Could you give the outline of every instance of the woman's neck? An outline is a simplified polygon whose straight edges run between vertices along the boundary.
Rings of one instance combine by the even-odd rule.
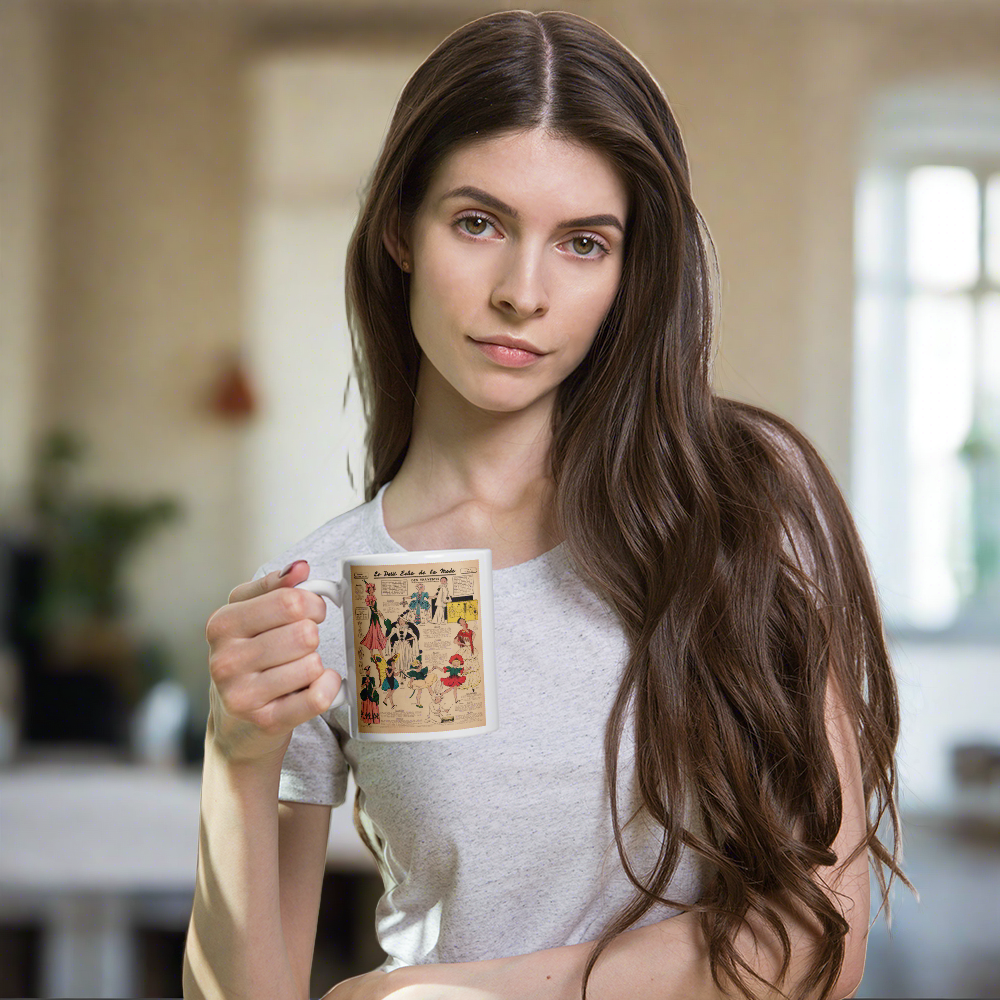
[[[508,506],[471,496],[455,500],[418,475],[407,476],[402,468],[383,494],[382,511],[386,530],[397,543],[410,550],[449,548],[490,548],[493,552],[493,567],[498,569],[528,561],[552,549],[562,540],[555,528],[552,504],[554,490],[550,484],[539,482],[519,496],[516,504]]]
[[[446,406],[423,404],[416,408],[411,441],[402,465],[383,496],[383,516],[389,535],[406,548],[488,547],[494,550],[494,568],[517,564],[548,551],[561,541],[555,527],[553,507],[556,486],[549,475],[550,417],[540,409],[512,414],[465,414],[461,419]]]

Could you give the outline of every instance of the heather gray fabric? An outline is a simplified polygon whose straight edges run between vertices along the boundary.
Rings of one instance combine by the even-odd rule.
[[[379,865],[386,888],[376,911],[376,929],[390,969],[402,965],[483,960],[593,940],[633,891],[614,846],[604,769],[603,732],[626,652],[623,631],[609,608],[586,587],[572,569],[565,543],[530,561],[493,571],[500,730],[491,734],[434,741],[378,744],[353,741],[347,731],[345,706],[297,726],[284,759],[279,799],[340,806],[344,801],[349,767],[361,792],[361,820],[381,854]],[[335,518],[259,570],[258,576],[300,558],[309,559],[312,577],[338,576],[341,554],[406,551],[387,534],[382,515],[383,487],[373,500]],[[639,818],[625,830],[630,857],[639,875],[655,863],[660,842],[652,824]],[[346,673],[342,616],[332,605],[320,631],[320,652],[326,667]],[[685,851],[667,896],[694,903],[704,883],[704,870],[695,855]],[[634,742],[628,729],[621,753],[619,799],[623,821],[634,811],[631,780]],[[657,906],[637,926],[647,925],[679,911]]]

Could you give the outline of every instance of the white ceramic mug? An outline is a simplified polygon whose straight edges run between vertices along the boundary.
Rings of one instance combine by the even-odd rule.
[[[330,600],[343,610],[347,677],[331,708],[347,703],[350,735],[357,740],[382,742],[426,740],[490,733],[498,728],[492,581],[492,554],[490,549],[449,549],[343,556],[339,580],[307,580],[298,586]]]

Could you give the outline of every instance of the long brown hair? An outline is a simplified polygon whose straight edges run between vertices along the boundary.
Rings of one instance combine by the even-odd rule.
[[[869,853],[888,914],[888,892],[883,867],[902,879],[894,754],[900,724],[897,696],[871,576],[850,513],[830,472],[803,434],[772,413],[715,395],[711,387],[711,346],[719,281],[714,245],[691,195],[687,158],[679,131],[663,93],[640,61],[610,35],[582,17],[562,12],[509,11],[478,18],[447,37],[416,71],[402,92],[366,191],[346,259],[347,306],[355,363],[367,424],[366,500],[399,471],[410,441],[420,353],[409,322],[408,279],[384,248],[383,234],[413,218],[443,157],[466,141],[536,127],[605,152],[628,184],[630,202],[621,285],[586,358],[560,386],[553,414],[551,460],[558,527],[584,580],[618,612],[630,648],[604,739],[615,843],[636,893],[595,943],[583,980],[583,994],[600,951],[658,902],[700,914],[717,987],[723,975],[750,999],[734,940],[748,913],[757,913],[778,932],[787,965],[791,949],[773,902],[803,905],[823,927],[823,938],[798,995],[833,989],[843,965],[848,923],[813,878],[818,869]],[[841,787],[823,716],[829,672],[839,682],[860,748],[868,836],[846,860],[830,849],[842,821]],[[637,777],[645,809],[663,830],[656,868],[643,878],[633,870],[624,846],[616,792],[619,744],[628,719],[635,727]],[[711,877],[701,899],[693,906],[663,896],[684,845],[710,862]],[[877,836],[886,812],[894,830],[891,855]],[[670,805],[693,800],[697,824]]]

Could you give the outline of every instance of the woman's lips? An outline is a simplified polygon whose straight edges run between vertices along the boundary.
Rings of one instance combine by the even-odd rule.
[[[524,367],[532,364],[544,356],[532,352],[503,346],[496,344],[473,341],[478,348],[489,358],[496,363],[506,367]]]

